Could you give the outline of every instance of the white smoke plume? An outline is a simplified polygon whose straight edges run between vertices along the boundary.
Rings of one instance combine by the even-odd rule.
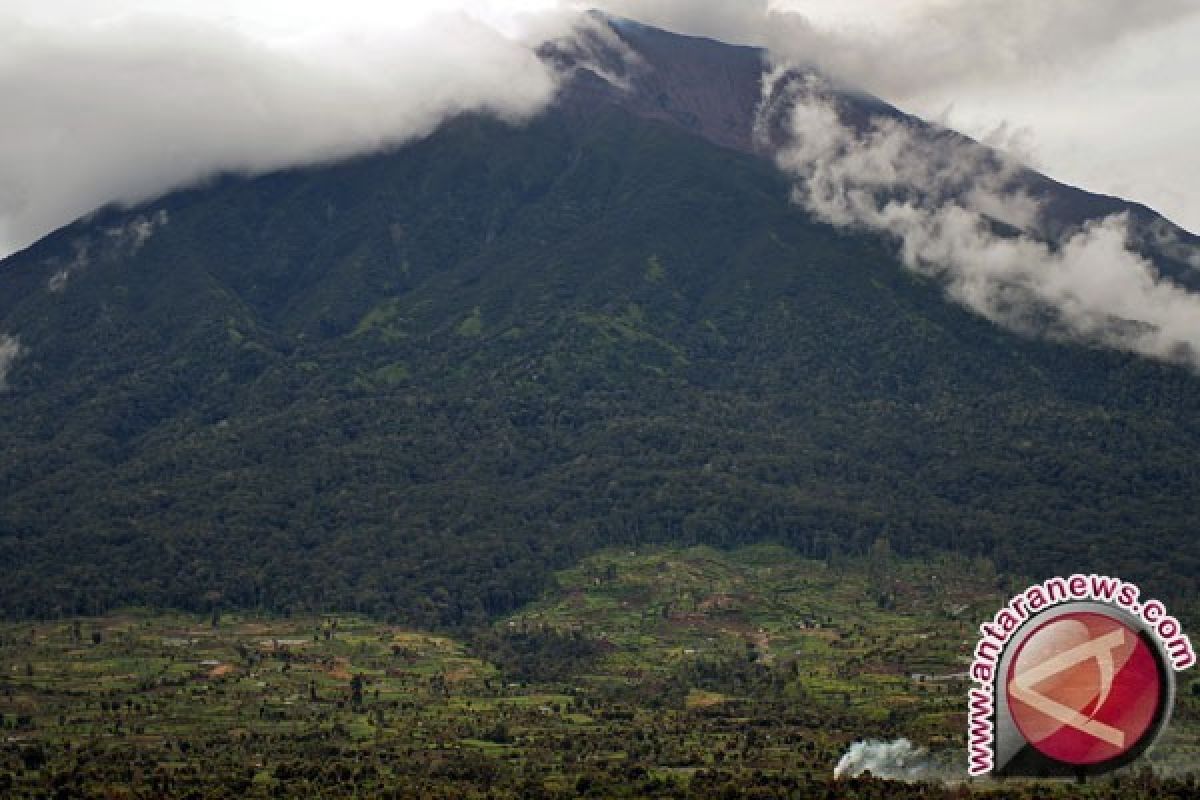
[[[1077,340],[1200,368],[1200,297],[1159,275],[1153,264],[1128,248],[1128,220],[1122,215],[1105,218],[1056,242],[1044,242],[1035,233],[1039,209],[1036,202],[1011,183],[1018,166],[999,155],[947,133],[932,133],[906,121],[877,117],[863,129],[843,120],[833,97],[813,78],[779,70],[765,88],[762,115],[781,115],[786,139],[777,156],[779,166],[795,179],[793,200],[822,222],[887,235],[896,241],[899,255],[907,268],[942,281],[950,297],[998,324],[1021,332]]]
[[[18,357],[25,354],[18,337],[7,334],[0,334],[0,392],[8,391],[7,377],[12,365]]]
[[[916,746],[907,739],[902,738],[893,741],[869,740],[855,742],[840,759],[834,770],[834,778],[849,778],[858,777],[869,771],[874,777],[892,780],[919,781],[933,778],[935,765],[927,750]]]

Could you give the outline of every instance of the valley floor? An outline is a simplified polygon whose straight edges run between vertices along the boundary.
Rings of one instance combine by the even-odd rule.
[[[1182,685],[1170,740],[1151,759],[1160,778],[1136,772],[1086,787],[963,784],[964,661],[973,644],[974,621],[988,616],[1004,597],[987,563],[897,561],[882,547],[868,560],[835,564],[807,561],[776,547],[755,547],[729,553],[703,548],[602,553],[561,574],[548,596],[487,630],[440,635],[351,614],[279,619],[216,611],[210,618],[134,610],[108,617],[0,625],[0,794],[7,797],[827,797],[957,796],[965,789],[1004,796],[1195,796],[1195,779],[1178,776],[1181,766],[1200,764],[1200,696]],[[870,778],[834,780],[833,768],[853,741],[904,737],[929,750],[903,782]]]

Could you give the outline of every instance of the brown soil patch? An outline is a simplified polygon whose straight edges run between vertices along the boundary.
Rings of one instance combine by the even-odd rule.
[[[349,663],[348,659],[342,658],[337,658],[332,666],[326,668],[326,672],[333,678],[340,681],[350,681],[352,676],[349,670]]]
[[[701,611],[724,610],[735,608],[738,604],[738,599],[729,594],[717,593],[709,596],[699,603],[698,608]]]
[[[685,702],[688,709],[706,709],[721,705],[727,700],[723,695],[717,693],[700,691],[693,691],[687,697]]]

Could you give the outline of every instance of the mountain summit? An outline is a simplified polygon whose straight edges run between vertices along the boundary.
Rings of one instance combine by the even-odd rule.
[[[717,145],[768,158],[773,157],[785,135],[774,118],[765,131],[755,131],[764,102],[772,99],[772,89],[763,87],[772,68],[768,51],[757,47],[735,46],[710,39],[674,34],[629,20],[593,12],[596,27],[584,27],[575,38],[545,44],[539,53],[558,68],[575,70],[561,100],[562,107],[588,114],[599,104],[614,104],[641,118],[675,125]],[[1192,289],[1200,289],[1200,269],[1195,262],[1200,239],[1143,205],[1081,190],[1026,169],[1021,171],[1017,184],[1044,205],[1043,233],[1054,235],[1115,214],[1127,213],[1133,218],[1133,234],[1139,248],[1173,278]],[[943,136],[986,151],[984,146],[906,114],[870,94],[854,89],[830,89],[844,118],[860,130],[876,119],[903,120],[930,137]],[[793,74],[818,75],[815,67],[792,67]]]
[[[539,51],[542,57],[560,69],[574,72],[561,97],[561,106],[583,114],[591,113],[598,104],[615,104],[642,118],[676,125],[715,144],[748,153],[765,152],[755,140],[754,126],[767,64],[767,54],[759,48],[731,46],[714,40],[673,34],[624,19],[594,14],[595,27],[584,27],[571,39],[547,43]]]
[[[1200,487],[1200,382],[1190,371],[1121,353],[1013,334],[945,299],[938,281],[903,268],[886,238],[825,224],[792,203],[793,186],[753,134],[766,70],[761,52],[616,21],[586,38],[546,45],[542,55],[575,73],[555,105],[521,128],[481,115],[461,115],[421,142],[366,158],[252,178],[228,177],[131,209],[104,208],[0,263],[0,386],[0,555],[10,567],[0,606],[7,615],[94,613],[123,604],[361,609],[429,625],[477,623],[538,596],[555,570],[602,546],[667,542],[730,545],[768,539],[832,561],[885,540],[902,554],[952,550],[989,558],[1013,573],[1089,567],[1144,580],[1157,594],[1194,594],[1200,573],[1195,496]],[[1160,222],[1149,211],[1024,174],[1063,228],[1123,208],[1142,223],[1148,253]],[[897,114],[875,99],[844,91],[836,96],[847,118]],[[1185,262],[1155,250],[1162,270],[1187,275]]]

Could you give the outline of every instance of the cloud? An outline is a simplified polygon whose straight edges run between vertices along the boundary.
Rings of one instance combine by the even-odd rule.
[[[872,0],[740,0],[597,0],[596,7],[678,32],[767,47],[778,61],[815,66],[833,81],[881,94],[894,102],[950,86],[978,85],[1046,76],[1047,71],[1076,65],[1120,43],[1200,14],[1200,10],[1192,0],[1164,0],[1132,6],[1125,0],[914,0],[902,4],[889,0],[890,9]]]
[[[7,334],[0,334],[0,392],[8,391],[7,377],[12,365],[18,357],[25,354],[18,337]]]
[[[1123,0],[971,0],[967,2],[930,2],[910,4],[908,13],[884,28],[862,22],[822,27],[794,9],[806,8],[803,0],[773,4],[765,40],[779,59],[819,66],[827,77],[881,94],[894,102],[947,87],[977,86],[1045,76],[1051,71],[1078,64],[1121,43],[1195,15],[1200,11],[1192,0],[1161,0],[1133,5]]]
[[[841,86],[864,89],[916,115],[937,119],[980,140],[1004,125],[1021,132],[1018,154],[1064,182],[1146,203],[1193,230],[1200,231],[1200,196],[1189,190],[1200,178],[1195,142],[1200,132],[1200,114],[1194,101],[1200,69],[1200,2],[1180,0],[1133,4],[1120,0],[867,0],[601,0],[601,7],[677,31],[769,47],[777,63],[812,65]]]
[[[1013,180],[1018,166],[953,134],[937,134],[896,119],[872,119],[863,129],[846,122],[826,86],[811,76],[780,70],[765,87],[760,130],[769,128],[771,115],[778,115],[787,135],[776,157],[781,168],[796,180],[792,199],[818,219],[835,226],[866,230],[892,238],[906,267],[942,281],[951,298],[1004,327],[1032,334],[1082,341],[1200,368],[1200,297],[1160,276],[1153,265],[1128,247],[1128,220],[1122,214],[1094,222],[1056,242],[1045,242],[1037,236],[1039,207]]]
[[[689,35],[703,36],[737,44],[764,46],[768,44],[771,18],[771,4],[765,0],[638,0],[597,0],[592,6],[612,14],[633,19],[645,24]],[[789,18],[802,19],[799,14],[788,14]]]
[[[1020,130],[1033,129],[1045,167],[1058,177],[1170,208],[1200,221],[1200,206],[1187,188],[1200,173],[1193,146],[1200,115],[1194,112],[1196,33],[1200,33],[1200,5],[1187,0],[1132,4],[1119,0],[816,0],[418,0],[402,3],[378,0],[160,0],[6,0],[0,14],[0,256],[109,201],[137,202],[226,170],[256,173],[363,153],[423,136],[456,111],[485,109],[517,121],[537,112],[554,94],[558,78],[533,55],[533,44],[569,31],[578,12],[593,6],[677,31],[770,47],[780,62],[814,64],[836,81],[865,88],[916,113],[934,117],[947,109],[976,137],[997,129],[996,109],[1003,108]],[[1111,124],[1134,106],[1144,125]],[[1103,94],[1079,99],[1079,81],[1100,85]],[[1132,61],[1112,62],[1113,53],[1136,54]],[[1057,87],[1053,103],[1037,104],[1051,89]]]
[[[521,39],[466,13],[431,14],[405,26],[285,35],[269,34],[215,15],[160,14],[135,8],[121,14],[41,19],[33,13],[0,12],[0,106],[6,123],[0,127],[0,243],[22,244],[109,201],[135,202],[223,171],[259,172],[340,158],[399,144],[432,131],[448,114],[481,109],[518,121],[540,110],[555,94],[556,76]]]
[[[58,267],[47,280],[46,287],[51,292],[62,292],[75,274],[87,269],[96,260],[111,261],[135,255],[156,232],[169,223],[170,217],[168,210],[160,209],[150,214],[137,214],[123,224],[106,228],[95,234],[87,234],[73,238],[70,245],[74,253],[68,262],[56,256],[46,263]]]
[[[1163,255],[1187,265],[1193,269],[1200,271],[1200,248],[1182,241],[1175,229],[1160,218],[1152,222],[1147,233],[1150,241]]]

